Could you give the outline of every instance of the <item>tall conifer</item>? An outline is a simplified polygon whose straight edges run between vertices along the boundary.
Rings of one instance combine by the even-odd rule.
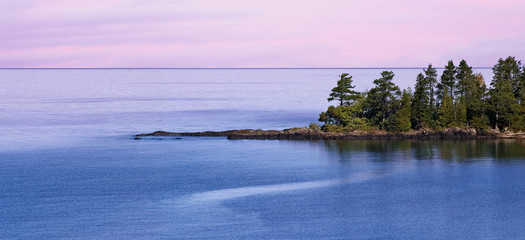
[[[449,60],[447,65],[446,65],[442,75],[441,76],[441,82],[439,83],[441,92],[440,96],[443,97],[443,94],[442,94],[445,90],[445,88],[448,88],[448,92],[453,101],[454,99],[454,90],[456,83],[456,68],[452,60]]]
[[[522,87],[521,80],[522,75],[521,74],[521,61],[517,61],[514,57],[510,57],[510,56],[505,59],[500,58],[497,64],[493,67],[494,77],[495,80],[504,80],[509,81],[512,87],[513,93],[517,100],[524,100],[517,97],[520,97],[520,91]]]
[[[398,101],[401,94],[399,87],[395,85],[392,81],[394,76],[394,73],[390,71],[383,71],[381,74],[381,78],[374,80],[375,87],[370,90],[367,95],[365,109],[365,116],[372,120],[373,123],[383,129],[385,128],[385,122],[396,110],[397,101]]]
[[[430,107],[430,101],[429,97],[430,93],[426,79],[423,74],[419,73],[416,79],[416,83],[412,102],[411,107],[411,121],[413,129],[419,129],[425,127],[430,127],[431,115],[432,113]]]
[[[491,84],[492,89],[489,90],[489,104],[488,104],[491,117],[491,121],[494,128],[498,128],[501,130],[503,130],[509,126],[516,113],[518,112],[517,101],[514,95],[511,80],[508,76],[505,71],[501,71],[504,64],[505,64],[502,59],[494,66],[493,70],[495,75]]]
[[[409,90],[403,90],[402,96],[399,102],[400,106],[398,111],[397,111],[389,118],[389,122],[387,130],[391,131],[395,131],[402,132],[409,131],[411,128],[411,124],[410,120],[411,114],[411,102],[412,96]]]
[[[430,125],[432,126],[437,117],[437,111],[435,95],[436,91],[437,77],[437,73],[436,69],[432,67],[432,64],[428,64],[430,65],[424,70],[425,76],[425,82],[429,91],[429,106],[431,114],[431,120]]]
[[[440,127],[444,127],[446,128],[451,126],[454,122],[454,114],[453,103],[452,98],[448,92],[448,87],[447,89],[446,87],[444,92],[441,106],[439,107],[438,114],[438,124]]]
[[[469,66],[465,60],[461,60],[456,70],[456,75],[457,83],[456,87],[458,95],[463,96],[467,90],[468,86],[468,78],[470,78],[473,74],[472,67]]]
[[[339,101],[339,106],[343,106],[346,102],[347,103],[354,101],[358,98],[359,94],[359,93],[351,89],[355,88],[355,86],[352,86],[352,77],[351,75],[350,77],[348,73],[344,73],[340,75],[340,80],[337,81],[337,86],[333,88],[329,98],[328,97],[328,101],[331,101],[335,100]]]

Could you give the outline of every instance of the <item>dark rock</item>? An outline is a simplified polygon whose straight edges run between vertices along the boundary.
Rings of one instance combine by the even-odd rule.
[[[425,130],[397,133],[378,131],[363,132],[359,131],[342,133],[330,133],[304,128],[296,128],[294,129],[286,129],[281,131],[271,130],[256,130],[250,129],[219,131],[189,132],[178,133],[174,132],[158,131],[151,133],[137,134],[134,139],[139,139],[150,136],[189,136],[212,137],[226,137],[231,140],[246,139],[271,140],[355,140],[378,139],[390,139],[401,140],[405,139],[426,140],[450,140],[483,139],[506,138],[525,138],[525,134],[521,133],[500,133],[488,132],[478,133],[473,129],[449,128],[439,131],[429,130]]]

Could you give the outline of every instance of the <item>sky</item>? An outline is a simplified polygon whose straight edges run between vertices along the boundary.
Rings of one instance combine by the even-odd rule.
[[[146,1],[130,0],[0,0],[0,68],[229,68],[392,67],[422,67],[430,63],[438,67],[444,66],[448,60],[458,61],[464,58],[470,65],[478,67],[491,67],[501,58],[512,56],[525,61],[525,1],[521,0],[329,0],[321,1],[297,0],[150,0]]]

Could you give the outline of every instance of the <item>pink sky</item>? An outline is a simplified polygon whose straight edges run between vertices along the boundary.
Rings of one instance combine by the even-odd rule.
[[[493,66],[499,57],[514,56],[525,61],[525,0],[501,0],[497,1],[481,0],[328,0],[324,1],[292,0],[151,0],[147,1],[129,0],[59,0],[49,1],[27,0],[0,0],[0,67],[6,68],[17,67],[117,67],[330,67],[420,67],[432,63],[440,68],[450,59],[457,61],[464,58],[473,66]]]

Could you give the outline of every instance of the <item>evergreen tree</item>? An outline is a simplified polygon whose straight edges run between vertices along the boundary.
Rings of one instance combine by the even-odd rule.
[[[403,90],[402,96],[401,98],[399,110],[395,113],[389,118],[388,130],[390,131],[405,132],[410,130],[411,128],[410,115],[411,117],[411,105],[412,95],[410,90]]]
[[[437,85],[439,85],[439,89],[441,94],[438,93],[438,99],[439,97],[443,98],[443,92],[447,89],[453,101],[454,99],[454,90],[456,83],[456,68],[452,60],[449,60],[447,65],[446,65],[442,75],[441,76],[441,82]]]
[[[501,78],[496,75],[491,83],[492,87],[489,91],[489,104],[488,104],[492,123],[493,127],[502,130],[506,129],[510,124],[515,115],[517,109],[516,99],[513,94],[511,82],[507,79]]]
[[[435,96],[435,90],[437,82],[437,73],[436,69],[432,67],[432,64],[429,64],[428,68],[424,70],[425,76],[425,81],[429,90],[429,105],[431,113],[431,121],[432,119],[431,125],[433,125],[433,121],[437,118],[437,110]]]
[[[344,73],[340,75],[340,79],[337,83],[337,86],[333,88],[328,101],[339,100],[339,106],[329,106],[326,112],[322,112],[319,117],[319,121],[324,122],[323,129],[331,131],[343,131],[360,129],[364,129],[368,128],[368,121],[363,116],[363,106],[364,98],[363,94],[357,92],[352,89],[356,86],[352,86],[352,77],[347,74],[349,73]]]
[[[518,102],[518,111],[515,115],[515,121],[513,125],[512,123],[512,128],[516,130],[518,130],[525,131],[525,66],[523,66],[522,68],[521,66],[522,72],[518,80],[518,85],[517,90],[515,94],[516,97]]]
[[[471,127],[475,129],[478,133],[486,131],[488,129],[489,123],[488,117],[486,115],[482,115],[480,116],[476,116],[472,119],[471,126]]]
[[[461,113],[461,117],[456,115],[456,121],[459,126],[470,126],[472,120],[475,116],[479,117],[481,113],[479,108],[483,105],[480,101],[484,94],[484,85],[483,78],[480,74],[474,76],[471,65],[470,67],[465,60],[462,60],[458,66],[457,71],[456,77],[458,80],[456,88],[459,99],[455,102],[456,108],[461,111],[456,111],[456,114]]]
[[[469,76],[467,79],[467,88],[465,92],[465,97],[467,117],[467,125],[471,126],[473,118],[482,118],[485,114],[485,104],[484,102],[485,98],[486,88],[483,76],[480,73]]]
[[[525,63],[521,68],[522,72],[520,76],[518,81],[518,85],[517,98],[521,106],[525,105]]]
[[[476,80],[476,84],[472,103],[470,109],[471,110],[469,118],[470,127],[476,129],[476,131],[481,132],[485,131],[488,127],[489,123],[489,119],[488,119],[486,110],[487,106],[486,101],[486,85],[483,76],[478,73],[474,75]]]
[[[383,71],[381,74],[381,78],[374,80],[375,87],[370,90],[367,95],[365,107],[364,112],[366,117],[371,120],[371,122],[382,129],[386,128],[386,121],[397,109],[397,102],[400,96],[401,92],[398,87],[392,82],[394,75],[394,73],[390,71]]]
[[[485,131],[489,125],[501,130],[525,130],[525,67],[512,56],[505,59],[499,59],[498,63],[493,67],[494,75],[488,91],[482,74],[474,74],[471,68],[464,59],[456,68],[452,60],[448,62],[438,85],[436,69],[430,64],[423,72],[417,76],[414,94],[405,90],[401,96],[401,91],[392,81],[394,74],[388,71],[381,72],[381,78],[374,80],[375,87],[366,93],[359,94],[353,90],[351,78],[348,74],[342,74],[337,86],[331,90],[329,101],[337,100],[340,106],[330,106],[327,111],[320,114],[319,120],[325,123],[323,127],[325,131],[346,131],[370,129],[374,127],[391,131],[407,131],[410,127],[417,129],[428,127],[449,127],[453,126],[474,128],[478,131]]]
[[[352,85],[352,77],[351,75],[350,77],[348,73],[344,73],[340,75],[340,80],[337,81],[337,86],[333,88],[329,98],[328,97],[328,101],[332,101],[335,100],[339,101],[339,106],[343,106],[345,103],[347,104],[351,102],[356,100],[358,97],[359,93],[353,90],[352,89],[356,87]]]
[[[459,97],[454,105],[454,115],[455,117],[453,125],[459,127],[463,127],[467,126],[467,111],[465,101],[465,97],[463,96],[459,96]]]
[[[431,117],[432,111],[431,113],[429,94],[430,96],[430,91],[426,82],[424,75],[420,73],[417,77],[416,82],[412,104],[411,109],[411,124],[414,129],[420,129],[424,127],[430,127],[431,123]]]
[[[448,128],[446,127],[451,127],[455,120],[454,117],[454,113],[452,96],[448,93],[449,90],[448,86],[443,93],[443,96],[442,103],[438,111],[438,125],[441,127]]]
[[[513,93],[516,99],[521,102],[523,99],[521,95],[521,91],[523,87],[522,84],[521,66],[521,61],[516,61],[515,57],[509,57],[504,60],[500,58],[497,64],[493,68],[494,76],[494,80],[502,80],[509,81],[511,84]]]
[[[457,91],[457,95],[464,96],[468,88],[468,80],[473,74],[472,67],[469,66],[465,60],[461,60],[456,70],[456,75],[457,83],[456,87]]]
[[[338,107],[333,106],[329,106],[326,112],[322,112],[320,115],[319,120],[325,123],[325,125],[330,124],[328,125],[332,125],[343,126],[345,123],[345,118],[348,113],[347,109],[348,110],[346,106],[336,106]]]
[[[362,105],[364,98],[361,94],[360,96],[353,104],[346,106],[329,106],[326,112],[323,112],[320,114],[319,121],[324,122],[324,125],[322,126],[323,130],[332,132],[337,131],[343,131],[366,130],[370,128],[370,127],[367,119],[362,116],[363,111]]]
[[[492,125],[500,129],[504,129],[509,126],[514,129],[521,129],[525,128],[524,119],[525,110],[523,106],[522,84],[523,82],[521,78],[521,62],[510,56],[504,60],[500,58],[497,64],[493,67],[494,77],[491,85],[492,87],[489,91],[489,108]]]

